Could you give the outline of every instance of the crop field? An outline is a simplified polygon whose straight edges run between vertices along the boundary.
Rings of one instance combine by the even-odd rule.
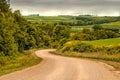
[[[114,22],[106,24],[102,24],[103,27],[105,28],[109,28],[120,29],[120,21],[116,22]]]
[[[92,41],[85,41],[85,43],[86,43],[97,46],[111,46],[120,45],[120,38],[113,38],[109,39],[105,39]]]
[[[28,21],[35,22],[62,22],[60,21],[69,22],[67,21],[71,22],[75,20],[73,18],[75,17],[71,17],[67,16],[66,17],[62,16],[25,16],[25,17]]]
[[[103,28],[114,29],[119,29],[120,31],[120,21],[116,22],[114,22],[103,24],[101,24]],[[90,29],[95,25],[88,25],[86,26],[72,26],[72,29],[75,30],[81,30],[85,28]]]
[[[23,16],[29,21],[35,23],[36,22],[40,23],[41,22],[71,22],[71,23],[79,21],[79,20],[74,19],[77,17],[73,16]],[[119,29],[120,31],[120,21],[116,21],[118,22],[113,22],[109,23],[101,24],[103,28],[114,29]],[[86,25],[84,26],[70,26],[72,27],[72,31],[79,31],[84,29],[85,28],[90,29],[95,25]],[[97,17],[99,18],[95,18],[98,19],[103,19],[101,18]]]

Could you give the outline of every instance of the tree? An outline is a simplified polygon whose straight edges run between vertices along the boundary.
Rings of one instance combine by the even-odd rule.
[[[86,34],[90,34],[91,32],[91,30],[89,29],[83,29],[83,31],[82,32]]]
[[[100,25],[95,25],[92,27],[94,31],[98,30],[102,30],[104,28]]]
[[[56,25],[53,31],[54,42],[55,41],[59,41],[61,39],[65,38],[69,38],[70,32],[70,28],[66,26],[64,26],[58,25],[57,27]]]
[[[69,39],[70,33],[70,27],[66,26],[58,25],[54,27],[52,37],[51,36],[52,42],[56,43],[53,45],[55,48],[58,47],[61,42],[62,39],[64,39],[64,41],[68,41],[65,39]],[[64,44],[63,42],[62,44]]]
[[[4,12],[8,12],[9,10],[9,6],[6,1],[7,0],[0,0],[0,11]]]

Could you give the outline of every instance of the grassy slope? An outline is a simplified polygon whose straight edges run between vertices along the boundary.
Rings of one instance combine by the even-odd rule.
[[[84,43],[92,44],[90,45],[103,46],[109,46],[120,45],[120,38],[112,38],[110,39],[105,39],[92,41],[87,41]]]
[[[58,51],[53,54],[55,54],[65,56],[71,57],[84,58],[92,59],[99,60],[113,66],[118,70],[120,70],[120,54],[116,54],[110,55],[102,52],[90,53],[84,53],[70,52],[71,51],[67,52],[64,52],[64,53],[60,51]],[[112,46],[120,44],[120,38],[113,38],[111,39],[105,39],[101,40],[89,41],[85,41],[85,43],[86,43],[99,46],[111,46],[112,44]],[[71,41],[65,44],[70,45],[73,43],[75,44],[78,42],[76,41]]]
[[[6,74],[16,71],[21,70],[28,67],[38,64],[42,59],[37,57],[34,53],[34,51],[32,50],[28,50],[30,51],[27,51],[23,54],[19,55],[18,57],[7,62],[8,63],[2,66],[0,66],[0,76]]]

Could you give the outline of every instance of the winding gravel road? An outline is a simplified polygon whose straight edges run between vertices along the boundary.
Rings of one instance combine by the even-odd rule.
[[[108,65],[100,62],[87,60],[83,59],[72,58],[60,56],[50,54],[49,51],[55,51],[51,49],[46,49],[48,50],[42,50],[36,51],[36,55],[43,58],[43,61],[39,64],[35,66],[19,71],[9,74],[5,75],[0,77],[0,80],[120,80],[119,74],[115,73],[117,72],[111,71],[111,66]]]

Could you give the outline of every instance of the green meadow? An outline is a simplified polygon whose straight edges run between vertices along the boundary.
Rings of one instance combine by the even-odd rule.
[[[120,31],[120,21],[116,21],[118,22],[114,22],[102,24],[100,25],[104,28],[111,29],[119,29]],[[75,30],[80,30],[85,28],[90,29],[95,25],[87,25],[85,26],[72,26],[72,29]]]
[[[89,41],[85,41],[85,43],[92,44],[90,45],[103,46],[113,46],[120,45],[120,38],[113,38],[109,39],[105,39],[99,40]]]
[[[62,22],[60,21],[68,22],[69,20],[69,22],[72,21],[73,21],[73,17],[65,16],[67,17],[61,16],[24,16],[28,21],[33,22],[39,22],[37,23],[44,22]]]

